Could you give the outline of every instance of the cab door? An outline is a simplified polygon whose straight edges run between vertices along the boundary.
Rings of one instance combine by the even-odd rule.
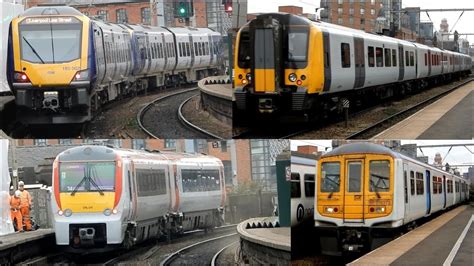
[[[344,223],[365,223],[364,210],[364,181],[363,183],[364,164],[365,160],[361,158],[362,159],[350,159],[345,161],[344,193],[343,199],[344,201],[343,206],[345,206],[343,212],[343,217]]]
[[[275,74],[274,51],[275,50],[274,43],[274,36],[272,28],[255,28],[254,49],[254,62],[255,92],[275,92]]]

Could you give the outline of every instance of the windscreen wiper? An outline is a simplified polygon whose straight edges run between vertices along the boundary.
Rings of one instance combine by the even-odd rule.
[[[46,64],[45,63],[38,53],[26,38],[23,35],[23,38],[25,41],[29,46],[35,55],[39,58],[42,63],[42,64]]]
[[[72,196],[76,195],[75,194],[81,186],[85,181],[89,181],[92,185],[96,187],[98,192],[103,196],[104,195],[103,191],[95,182],[91,177],[86,175],[86,169],[84,169],[84,177],[82,179],[79,183],[74,189],[71,193],[70,195]]]
[[[380,194],[379,193],[377,187],[372,179],[371,181],[370,179],[370,182],[374,190],[374,191],[379,199],[380,198],[381,198]]]

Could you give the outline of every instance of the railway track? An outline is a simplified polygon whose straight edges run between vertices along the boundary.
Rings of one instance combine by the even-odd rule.
[[[195,124],[192,123],[184,117],[183,113],[183,109],[184,105],[188,103],[189,101],[198,96],[199,95],[194,95],[190,97],[183,102],[181,104],[178,109],[178,115],[179,119],[181,122],[182,123],[193,130],[200,132],[205,135],[206,135],[211,138],[213,138],[222,140],[225,139],[204,129]]]
[[[456,85],[448,90],[431,97],[415,105],[398,112],[371,125],[348,136],[347,139],[368,139],[374,136],[379,133],[383,130],[393,125],[407,117],[415,113],[425,107],[455,90],[473,81],[474,79],[472,77],[461,83]]]
[[[185,100],[197,94],[198,88],[193,88],[159,97],[146,105],[139,111],[136,118],[139,126],[147,135],[153,138],[200,138],[204,139],[210,137],[204,133],[192,129],[181,123],[179,116],[179,110]]]
[[[215,264],[216,260],[219,255],[225,248],[223,250],[222,246],[228,247],[238,241],[239,238],[237,233],[231,233],[225,235],[201,241],[187,246],[173,253],[163,260],[160,264],[161,266],[176,265],[185,265],[189,264],[206,265]]]

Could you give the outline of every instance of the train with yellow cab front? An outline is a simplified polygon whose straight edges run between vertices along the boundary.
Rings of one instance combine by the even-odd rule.
[[[318,169],[316,186],[314,219],[316,228],[320,237],[321,250],[324,254],[337,255],[346,252],[366,252],[379,246],[417,223],[420,219],[434,214],[466,201],[469,199],[469,180],[409,157],[378,144],[360,142],[343,145],[323,155],[318,162]]]
[[[357,107],[375,101],[423,89],[432,84],[437,84],[470,74],[472,59],[467,55],[390,37],[366,32],[320,21],[314,21],[301,16],[283,13],[264,13],[251,20],[238,31],[234,54],[234,117],[242,117],[242,120],[260,116],[304,115],[309,118],[320,118],[332,113],[338,113],[347,108]]]

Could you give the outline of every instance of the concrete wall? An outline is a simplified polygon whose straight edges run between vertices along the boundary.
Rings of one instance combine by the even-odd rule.
[[[23,5],[17,4],[11,0],[8,0],[0,2],[0,93],[10,91],[6,78],[6,70],[7,48],[7,44],[9,28],[10,23],[12,19],[23,11]]]
[[[228,194],[225,217],[226,222],[234,224],[234,223],[238,223],[250,218],[259,217],[268,217],[273,215],[274,206],[273,208],[272,198],[276,196],[276,192],[261,192],[263,193],[249,194],[241,194],[237,195],[233,194]]]

